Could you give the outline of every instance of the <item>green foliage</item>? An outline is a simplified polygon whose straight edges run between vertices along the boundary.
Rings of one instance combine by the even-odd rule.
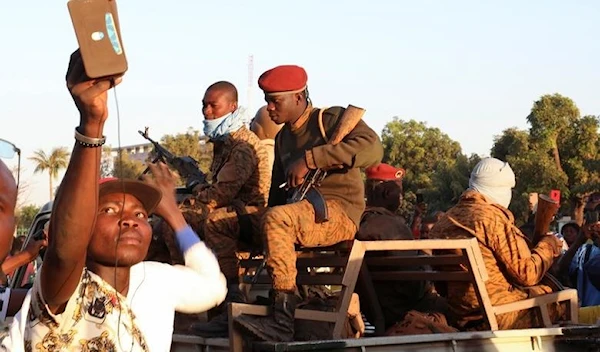
[[[460,153],[454,162],[443,161],[439,164],[434,173],[432,178],[433,182],[432,187],[424,193],[424,197],[428,204],[428,207],[431,211],[440,210],[444,211],[457,203],[462,193],[468,188],[471,171],[481,159],[478,155],[474,154],[468,157]]]
[[[39,211],[41,207],[34,205],[27,205],[20,207],[17,211],[17,228],[28,229],[30,228],[36,215]]]
[[[530,148],[529,143],[529,132],[512,127],[505,130],[503,132],[500,136],[496,136],[494,140],[494,144],[491,151],[491,157],[506,161],[507,156],[512,155],[519,155],[528,152]]]
[[[406,169],[406,173],[403,183],[405,190],[414,192],[430,188],[433,184],[432,175],[440,162],[452,163],[461,153],[460,144],[452,139],[437,128],[429,127],[423,122],[418,122],[414,120],[406,121],[395,118],[387,124],[382,133],[382,141],[384,149],[384,155],[383,162]]]
[[[535,102],[530,113],[527,117],[530,126],[530,134],[532,142],[539,145],[537,149],[544,149],[549,150],[557,147],[557,141],[560,134],[565,131],[579,118],[579,110],[571,99],[558,94],[552,95],[545,95]]]
[[[161,145],[177,156],[190,156],[196,160],[199,164],[200,168],[203,172],[208,173],[212,159],[212,144],[207,142],[206,138],[201,136],[199,131],[189,127],[187,132],[174,135],[164,135],[160,141]]]
[[[581,195],[600,188],[600,136],[598,132],[600,125],[600,120],[595,116],[580,117],[578,108],[572,100],[557,94],[553,95],[545,95],[535,102],[527,119],[530,125],[529,132],[511,128],[505,130],[501,135],[496,137],[491,152],[492,156],[509,162],[515,172],[517,183],[511,204],[511,208],[518,222],[523,222],[528,212],[528,194],[534,192],[546,194],[553,188],[561,191],[562,211],[566,216],[569,211],[573,212],[575,208],[574,203]],[[571,213],[572,217],[576,218],[577,214]]]
[[[548,194],[551,189],[557,189],[561,191],[561,198],[567,199],[569,195],[569,189],[566,187],[567,179],[564,173],[557,170],[553,160],[544,152],[534,150],[530,150],[524,153],[516,155],[510,155],[505,159],[511,166],[515,173],[516,181],[516,186],[513,192],[513,198],[509,208],[513,213],[518,224],[525,222],[529,211],[529,193],[533,193]]]
[[[125,179],[137,179],[145,169],[144,163],[132,159],[126,151],[122,150],[118,153],[120,154],[114,158],[113,165],[112,176]]]
[[[429,127],[423,122],[418,122],[414,120],[406,121],[395,118],[386,125],[382,133],[382,141],[384,148],[384,162],[397,167],[402,167],[407,171],[403,181],[404,191],[404,200],[398,212],[410,223],[414,210],[417,193],[422,193],[428,206],[429,213],[439,210],[445,211],[456,204],[459,197],[468,186],[468,181],[471,169],[480,159],[476,154],[469,157],[462,154],[460,144],[452,139],[437,128]]]
[[[39,149],[34,152],[33,156],[28,159],[33,161],[35,165],[34,173],[39,173],[48,172],[49,176],[49,196],[51,201],[53,198],[53,180],[57,178],[61,170],[66,168],[68,165],[70,153],[66,147],[56,147],[51,150],[50,154],[46,154],[43,150]]]
[[[102,149],[102,155],[100,165],[100,177],[103,178],[107,177],[112,176],[113,169],[112,168],[113,163],[112,150],[111,146],[104,145]]]

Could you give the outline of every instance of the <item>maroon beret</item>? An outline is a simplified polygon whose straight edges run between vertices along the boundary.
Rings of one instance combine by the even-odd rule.
[[[367,179],[388,181],[402,179],[405,174],[405,170],[401,168],[396,168],[388,164],[382,163],[377,165],[369,167],[365,171]]]
[[[303,68],[295,65],[282,65],[271,69],[263,73],[258,80],[259,87],[267,94],[282,93],[294,93],[302,91],[306,88],[307,80],[307,73]]]

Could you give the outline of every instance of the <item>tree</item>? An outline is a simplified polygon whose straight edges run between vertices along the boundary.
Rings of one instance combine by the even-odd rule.
[[[530,150],[529,141],[529,133],[524,130],[520,130],[514,127],[504,130],[501,135],[494,138],[494,143],[491,152],[491,157],[506,161],[507,156],[512,155],[519,155]]]
[[[16,216],[17,216],[17,228],[28,229],[30,228],[36,215],[40,211],[40,207],[35,205],[27,205],[22,207],[18,208]]]
[[[22,177],[19,179],[18,189],[16,207],[14,208],[18,209],[22,207],[28,201],[30,190],[30,186],[29,182],[24,181]],[[16,166],[11,169],[11,171],[16,181],[18,178],[18,173],[20,172],[22,176],[26,169],[21,167],[20,171],[17,166]]]
[[[551,151],[557,169],[563,172],[560,156],[558,142],[559,138],[563,132],[567,131],[572,124],[579,118],[579,110],[571,99],[558,94],[552,95],[545,95],[535,102],[530,114],[527,116],[527,120],[530,124],[530,134],[532,142],[538,144],[537,149]]]
[[[100,177],[104,178],[112,176],[113,166],[114,162],[114,158],[112,154],[112,147],[110,146],[103,146],[102,149],[102,154],[100,166]]]
[[[470,173],[481,159],[479,155],[473,154],[468,157],[462,154],[458,154],[455,162],[444,161],[440,162],[432,176],[432,187],[424,193],[424,197],[428,199],[428,207],[433,210],[441,210],[445,211],[457,203],[461,195],[469,186]]]
[[[28,159],[32,161],[36,164],[36,166],[33,173],[41,173],[47,171],[49,175],[49,199],[53,200],[53,180],[57,178],[60,171],[67,167],[70,153],[68,151],[66,147],[56,147],[51,150],[50,154],[47,155],[44,151],[40,149],[34,152],[34,155]]]
[[[597,116],[584,116],[574,122],[559,140],[559,149],[562,156],[562,162],[564,170],[569,179],[569,187],[574,187],[588,183],[598,182],[598,160],[600,156],[600,150],[599,146],[600,138],[598,131],[600,127],[600,122]]]
[[[200,169],[205,173],[209,173],[210,166],[212,159],[212,144],[208,143],[206,138],[201,136],[199,131],[189,127],[187,132],[174,135],[166,135],[161,138],[160,144],[176,156],[190,156],[196,160],[199,164]]]
[[[414,206],[416,202],[416,194],[419,192],[423,194],[424,200],[428,205],[428,211],[445,210],[454,205],[458,197],[468,186],[468,177],[466,183],[464,179],[447,187],[434,189],[443,183],[442,179],[450,174],[457,175],[461,172],[454,169],[464,167],[456,165],[458,160],[468,160],[466,156],[462,155],[460,144],[452,139],[437,128],[429,127],[423,122],[418,122],[414,120],[404,121],[395,117],[391,122],[387,123],[382,133],[382,142],[384,149],[384,155],[383,162],[406,169],[406,174],[403,181],[404,195],[398,214],[402,216],[410,223],[414,212]]]
[[[562,196],[562,213],[569,213],[576,221],[581,222],[583,215],[583,198],[591,191],[599,189],[600,183],[600,137],[599,132],[600,122],[597,116],[579,116],[579,110],[571,99],[558,94],[542,96],[534,105],[527,119],[530,125],[529,132],[511,128],[503,131],[502,135],[496,137],[491,152],[492,156],[509,162],[515,172],[517,183],[511,207],[516,218],[522,222],[528,211],[528,196],[529,192],[546,193],[551,189],[560,189]]]
[[[384,149],[384,162],[399,167],[405,168],[406,174],[403,183],[405,190],[416,192],[433,186],[432,176],[439,164],[445,162],[451,166],[461,153],[461,148],[459,143],[453,140],[447,135],[441,132],[438,128],[428,127],[425,122],[418,122],[414,120],[404,121],[394,117],[393,121],[387,123],[382,133],[382,141]]]
[[[132,160],[127,152],[121,150],[118,156],[114,158],[113,167],[111,174],[115,177],[126,179],[137,179],[141,175],[145,168],[145,165],[141,162],[136,160]]]
[[[507,156],[506,160],[511,166],[515,174],[516,180],[516,185],[514,190],[510,208],[519,224],[525,222],[527,218],[529,210],[529,193],[535,193],[546,194],[552,189],[557,189],[561,191],[561,198],[568,199],[570,190],[566,187],[567,183],[567,177],[565,173],[557,170],[553,158],[549,157],[545,151],[531,150],[523,154]]]

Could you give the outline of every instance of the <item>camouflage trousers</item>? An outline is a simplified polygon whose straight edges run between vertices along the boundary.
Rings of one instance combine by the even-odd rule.
[[[356,225],[345,213],[340,203],[336,201],[328,200],[327,203],[329,215],[329,221],[319,224],[315,223],[315,212],[313,207],[306,199],[301,202],[273,207],[266,212],[262,220],[262,231],[264,244],[266,251],[266,266],[273,280],[273,289],[280,291],[295,291],[297,273],[295,244],[305,247],[319,247],[333,245],[346,240],[354,239],[357,229]]]
[[[241,225],[237,214],[234,209],[226,207],[216,209],[209,214],[203,228],[204,240],[207,246],[214,251],[219,263],[222,272],[228,281],[234,281],[238,279],[239,271],[239,261],[237,255],[240,242],[244,242],[245,246],[252,249],[261,247],[259,232],[260,222],[261,218],[264,213],[264,207],[246,206],[243,223]]]

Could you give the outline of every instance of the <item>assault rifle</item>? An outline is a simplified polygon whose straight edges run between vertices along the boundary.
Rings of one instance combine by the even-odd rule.
[[[306,198],[312,204],[315,210],[315,219],[316,223],[320,223],[328,221],[328,209],[324,197],[318,189],[322,182],[328,174],[328,170],[320,168],[314,170],[310,170],[305,178],[303,183],[295,189],[292,195],[287,201],[288,204],[298,202]],[[363,116],[366,110],[350,105],[345,109],[332,135],[331,139],[327,138],[323,125],[321,111],[319,117],[319,124],[322,136],[328,144],[336,145],[342,141],[356,126]],[[344,166],[340,165],[331,169],[341,168]]]
[[[207,183],[206,176],[199,168],[198,162],[190,156],[177,157],[157,142],[151,139],[148,135],[148,127],[145,127],[144,132],[138,131],[140,135],[153,144],[154,148],[154,152],[156,155],[152,163],[156,163],[158,161],[162,161],[177,171],[181,177],[186,180],[186,187],[190,192],[195,186]],[[146,168],[142,174],[143,175],[149,172],[149,168]]]

